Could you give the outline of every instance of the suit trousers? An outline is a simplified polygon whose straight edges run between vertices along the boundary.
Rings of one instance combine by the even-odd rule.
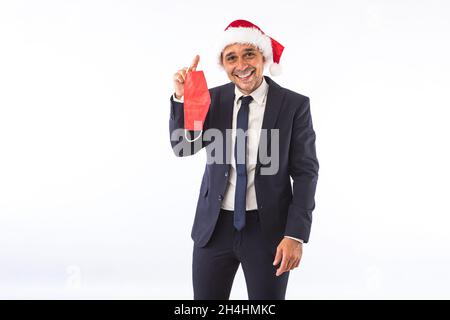
[[[284,300],[289,276],[289,271],[277,277],[276,272],[277,266],[273,266],[274,257],[263,236],[259,222],[259,215],[257,211],[246,211],[246,226],[239,232],[233,226],[233,211],[221,210],[213,235],[205,247],[194,246],[193,255],[193,287],[195,300],[228,300],[229,298],[234,278],[239,266],[241,264],[247,287],[248,296],[249,300]]]

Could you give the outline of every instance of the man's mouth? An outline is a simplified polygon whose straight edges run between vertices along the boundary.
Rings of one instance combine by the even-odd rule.
[[[235,76],[241,80],[245,81],[246,80],[250,79],[250,77],[254,74],[254,70],[252,71],[250,71],[244,74],[240,75],[235,74]]]

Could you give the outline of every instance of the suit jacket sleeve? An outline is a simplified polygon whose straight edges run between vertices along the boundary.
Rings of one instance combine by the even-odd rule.
[[[309,97],[295,113],[291,139],[289,161],[289,173],[293,180],[293,198],[288,210],[288,214],[285,232],[285,236],[290,236],[301,239],[306,243],[309,239],[312,220],[312,212],[315,207],[315,193],[318,176],[319,164],[316,155],[315,140],[316,136],[313,127],[311,115]]]
[[[186,135],[190,141],[196,138],[201,135],[196,141],[192,142],[188,141],[185,137],[184,122],[184,104],[179,102],[174,101],[173,94],[170,98],[170,117],[169,121],[170,141],[174,152],[177,157],[189,156],[195,154],[200,150],[208,144],[203,141],[203,132],[207,130],[209,126],[208,127],[210,113],[209,110],[204,122],[203,131],[200,132],[196,131],[186,131]]]

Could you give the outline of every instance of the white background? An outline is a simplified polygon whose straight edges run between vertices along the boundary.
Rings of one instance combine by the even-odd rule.
[[[450,225],[449,184],[450,88],[449,3],[445,1],[225,1],[11,1],[0,1],[0,298],[185,299],[192,298],[191,271],[192,242],[190,234],[205,158],[204,152],[189,158],[176,158],[170,148],[168,126],[172,76],[179,68],[189,65],[195,54],[201,54],[200,69],[204,70],[210,87],[229,82],[215,62],[214,39],[233,19],[249,19],[286,47],[281,60],[285,72],[275,82],[310,97],[320,168],[311,239],[305,246],[301,267],[290,275],[287,299],[345,299],[450,298]],[[244,277],[239,270],[230,298],[247,299]]]

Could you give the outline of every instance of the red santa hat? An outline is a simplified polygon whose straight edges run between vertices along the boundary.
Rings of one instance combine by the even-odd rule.
[[[271,75],[275,76],[281,74],[282,70],[280,64],[280,60],[284,47],[278,42],[264,33],[259,27],[248,21],[244,20],[235,20],[228,25],[224,31],[222,38],[219,44],[219,60],[220,62],[222,50],[229,45],[236,43],[251,44],[256,46],[262,53],[265,59],[266,64],[271,63],[269,70]]]

